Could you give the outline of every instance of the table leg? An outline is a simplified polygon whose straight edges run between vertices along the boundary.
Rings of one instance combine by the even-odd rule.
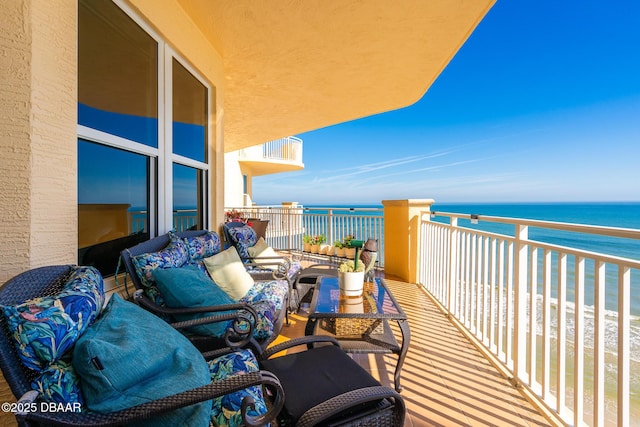
[[[410,330],[409,325],[407,320],[399,320],[398,323],[400,330],[402,334],[402,342],[400,351],[394,375],[395,388],[398,393],[402,390],[402,386],[400,384],[400,379],[401,369],[405,359],[409,347],[410,341]]]

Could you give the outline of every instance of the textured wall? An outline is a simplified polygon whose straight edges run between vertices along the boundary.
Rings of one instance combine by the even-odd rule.
[[[44,2],[36,0],[3,0],[0,4],[0,14],[3,18],[0,39],[0,149],[2,156],[0,163],[0,213],[2,220],[0,227],[0,284],[17,273],[32,267],[50,264],[75,262],[77,254],[76,110],[76,2],[71,0],[55,0]]]

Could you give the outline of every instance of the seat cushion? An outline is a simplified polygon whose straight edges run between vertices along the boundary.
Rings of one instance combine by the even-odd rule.
[[[255,386],[233,393],[216,398],[213,401],[211,419],[213,424],[217,426],[237,426],[241,425],[241,406],[243,398],[248,396],[254,399],[256,403],[255,410],[249,411],[249,415],[257,416],[266,413],[267,409],[263,396],[261,388],[256,386]],[[210,361],[209,365],[212,381],[220,381],[225,379],[230,376],[244,373],[257,372],[259,368],[258,364],[253,354],[248,350],[241,350],[217,358]]]
[[[59,360],[48,365],[31,383],[31,387],[39,392],[39,399],[45,402],[52,402],[65,404],[76,403],[82,406],[83,401],[79,379],[71,363],[64,360]]]
[[[246,270],[238,255],[238,253],[234,247],[231,247],[226,250],[216,255],[204,259],[204,263],[214,282],[234,300],[237,301],[245,295],[254,284],[254,280]]]
[[[210,380],[209,366],[200,353],[186,338],[161,319],[132,303],[123,300],[115,293],[101,315],[85,332],[76,344],[73,354],[73,366],[79,377],[86,406],[90,410],[102,413],[113,412],[208,384]],[[211,412],[211,400],[156,416],[143,424],[157,426],[205,426],[209,424]]]
[[[273,373],[278,377],[285,393],[285,409],[294,423],[309,409],[327,400],[349,391],[361,388],[381,385],[373,377],[337,346],[329,345],[302,352],[289,354],[260,362],[260,367]],[[360,406],[352,409],[356,412],[365,408]],[[312,385],[313,392],[309,392]]]
[[[168,307],[177,308],[188,308],[226,305],[237,303],[232,298],[212,281],[208,276],[193,265],[188,265],[180,268],[162,269],[153,270],[153,274],[157,287],[163,296]],[[207,336],[222,337],[226,330],[228,322],[222,321],[188,328],[194,333]],[[187,314],[175,315],[176,320],[182,321],[201,318],[210,315],[206,313]],[[224,312],[217,312],[211,314],[219,314]]]
[[[39,297],[14,306],[3,306],[3,312],[7,319],[9,329],[13,335],[20,360],[29,368],[40,371],[50,364],[59,360],[71,349],[81,335],[99,314],[104,302],[103,280],[101,274],[94,267],[76,267],[58,295]]]
[[[189,253],[187,247],[181,239],[173,239],[166,247],[159,251],[141,254],[131,258],[136,272],[143,286],[148,287],[156,285],[152,275],[153,270],[161,268],[178,268],[189,262]]]

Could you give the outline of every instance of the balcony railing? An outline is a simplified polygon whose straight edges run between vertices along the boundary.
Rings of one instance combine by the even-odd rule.
[[[348,235],[354,235],[359,239],[365,240],[370,238],[378,240],[378,263],[380,267],[384,266],[384,238],[383,234],[384,226],[382,208],[363,208],[301,207],[261,206],[263,207],[250,207],[226,208],[226,210],[234,209],[242,213],[247,218],[258,218],[269,221],[265,238],[271,247],[303,250],[302,235],[317,235],[324,234],[328,244],[341,240]]]
[[[628,426],[640,416],[639,376],[640,368],[638,293],[640,282],[640,261],[609,254],[599,253],[561,245],[548,238],[550,231],[578,235],[593,242],[599,239],[619,239],[619,247],[640,247],[640,230],[445,213],[427,214],[422,215],[421,235],[420,281],[451,317],[512,373],[514,383],[528,388],[569,425],[609,425]],[[501,234],[505,228],[516,231],[512,235]],[[487,225],[483,231],[474,226],[478,222]]]
[[[294,163],[302,163],[302,145],[303,141],[299,138],[291,136],[267,142],[263,144],[250,147],[240,150],[240,158],[252,160],[269,160],[286,161]]]

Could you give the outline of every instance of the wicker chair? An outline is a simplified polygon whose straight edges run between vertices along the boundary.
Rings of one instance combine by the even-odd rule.
[[[15,408],[28,408],[15,414],[20,426],[48,426],[53,425],[86,426],[114,426],[133,423],[148,419],[163,413],[205,401],[256,385],[270,388],[275,397],[267,414],[254,418],[245,418],[245,423],[252,425],[262,425],[275,417],[282,406],[283,395],[279,381],[270,373],[262,371],[231,376],[226,379],[126,409],[111,413],[47,411],[45,407],[37,403],[38,392],[32,389],[31,384],[37,373],[23,364],[19,357],[5,317],[0,314],[0,368],[12,392],[18,401]],[[0,305],[16,305],[36,297],[59,294],[74,266],[65,265],[36,268],[23,273],[11,279],[0,288]]]
[[[225,318],[234,320],[237,327],[229,328],[223,337],[204,336],[191,333],[187,336],[197,348],[204,352],[213,351],[219,348],[234,347],[251,347],[259,353],[276,338],[283,325],[287,313],[286,309],[279,310],[274,321],[274,334],[267,339],[256,340],[252,337],[255,321],[257,314],[252,305],[246,303],[194,308],[171,308],[158,305],[145,294],[143,285],[134,267],[132,258],[141,254],[159,251],[169,245],[170,239],[168,235],[164,234],[121,251],[121,259],[126,271],[125,287],[129,279],[135,287],[134,299],[136,303],[151,312],[171,321],[172,317],[176,315],[202,313],[207,313],[211,316],[221,319]],[[174,233],[179,237],[196,237],[209,233],[205,229],[195,231],[186,231]],[[189,325],[182,322],[175,322],[171,324],[175,327],[192,326],[206,321],[207,318],[195,320]],[[239,326],[249,324],[251,329]]]

